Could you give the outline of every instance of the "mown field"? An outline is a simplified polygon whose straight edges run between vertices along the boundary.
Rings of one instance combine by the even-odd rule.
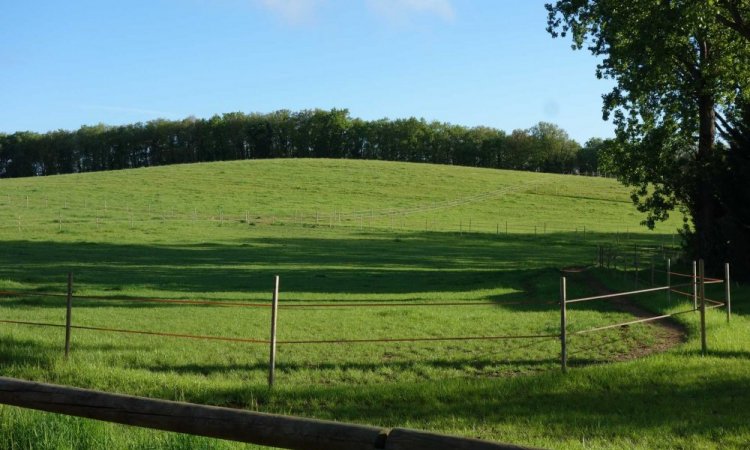
[[[188,165],[30,179],[0,180],[0,288],[27,293],[64,292],[66,272],[74,272],[76,294],[108,299],[75,299],[73,323],[77,325],[225,337],[268,339],[270,308],[137,302],[137,298],[199,299],[231,304],[268,304],[274,275],[281,276],[280,341],[416,338],[550,334],[559,333],[558,295],[559,268],[591,266],[598,245],[618,244],[622,248],[672,246],[679,217],[650,232],[638,225],[642,218],[629,203],[627,191],[612,180],[455,167],[378,162],[318,160],[273,160]],[[720,311],[709,313],[711,356],[696,354],[695,315],[681,316],[688,341],[665,353],[623,362],[666,339],[658,326],[641,325],[574,337],[570,341],[571,373],[559,374],[559,342],[554,339],[315,344],[280,344],[275,389],[267,389],[267,345],[74,330],[70,360],[62,359],[62,329],[0,323],[0,375],[126,393],[385,426],[405,426],[551,448],[737,448],[749,441],[748,395],[739,387],[750,381],[744,287],[735,287],[735,321],[727,326]],[[0,407],[0,447],[15,448],[254,448],[220,441],[134,429],[80,419]],[[32,295],[0,298],[0,320],[64,323],[64,298]],[[570,313],[571,332],[633,317],[606,302],[575,306]],[[570,297],[591,293],[590,276],[614,287],[633,288],[633,281],[614,270],[594,269],[569,276]],[[687,303],[676,297],[667,303],[663,295],[646,299],[644,306],[657,312],[684,309]],[[664,268],[659,254],[652,261]]]

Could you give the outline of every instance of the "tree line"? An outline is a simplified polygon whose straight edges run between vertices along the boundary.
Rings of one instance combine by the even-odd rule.
[[[84,126],[74,131],[59,130],[43,133],[24,131],[0,136],[0,177],[21,177],[122,169],[196,162],[275,158],[338,158],[420,162],[546,172],[595,174],[598,170],[598,152],[605,142],[594,138],[582,146],[556,125],[543,121],[528,129],[515,130],[509,133],[491,127],[468,127],[416,118],[368,121],[351,117],[347,109],[294,111],[282,110],[266,114],[233,112],[204,119],[192,117],[175,121],[161,119],[119,126]]]

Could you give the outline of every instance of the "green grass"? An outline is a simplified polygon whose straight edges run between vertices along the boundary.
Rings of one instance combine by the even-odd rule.
[[[271,160],[177,166],[30,179],[0,180],[0,288],[33,292],[63,292],[66,271],[74,271],[76,294],[121,297],[118,301],[76,299],[73,320],[78,325],[268,339],[269,308],[212,307],[132,302],[128,296],[269,303],[273,275],[281,275],[279,340],[473,336],[558,333],[559,323],[557,300],[559,268],[592,264],[598,244],[671,245],[679,217],[650,233],[637,225],[643,217],[630,206],[626,191],[612,180],[455,167],[377,162],[316,160]],[[697,356],[693,315],[681,317],[691,336],[687,343],[667,353],[635,361],[611,363],[663,339],[657,327],[645,325],[570,338],[572,372],[563,377],[558,372],[559,343],[554,339],[524,340],[279,346],[276,389],[265,388],[268,346],[74,330],[71,360],[62,359],[62,329],[0,324],[0,371],[2,375],[141,395],[388,426],[408,426],[524,444],[561,448],[739,447],[748,440],[748,395],[731,387],[748,381],[747,324],[743,309],[745,290],[735,293],[738,314],[732,326],[723,325],[720,312],[710,313],[711,357]],[[0,446],[16,448],[234,448],[240,445],[4,407],[0,409]],[[64,323],[62,298],[31,297],[0,299],[0,319]],[[571,307],[570,331],[630,319],[604,302]],[[591,293],[579,274],[569,276],[570,297]],[[658,312],[685,306],[655,298],[647,306]],[[617,273],[597,271],[610,285],[631,288]],[[396,305],[436,302],[486,303],[445,307]],[[355,302],[387,304],[391,306],[326,307]]]
[[[638,230],[643,216],[632,208],[625,189],[608,179],[423,164],[418,165],[377,161],[301,160],[246,161],[183,165],[48,177],[4,180],[0,201],[0,221],[8,236],[25,238],[40,228],[50,234],[58,231],[61,218],[63,234],[72,233],[92,239],[111,238],[113,233],[133,226],[142,233],[127,233],[134,237],[151,236],[156,241],[178,238],[172,233],[182,222],[221,221],[244,221],[248,216],[252,224],[279,222],[326,226],[346,225],[357,228],[391,228],[424,231],[505,232],[506,221],[509,233],[559,232],[601,231],[625,233]],[[202,241],[201,227],[183,237],[190,242]],[[661,227],[662,232],[670,233],[680,225],[677,219]]]

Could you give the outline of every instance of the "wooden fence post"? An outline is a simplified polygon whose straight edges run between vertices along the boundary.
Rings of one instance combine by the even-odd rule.
[[[651,286],[654,286],[655,284],[655,265],[654,258],[652,255],[651,262]]]
[[[694,311],[698,311],[698,289],[697,266],[697,262],[692,260],[692,275],[693,293],[693,297]]]
[[[701,351],[704,356],[707,352],[706,325],[705,320],[705,273],[704,262],[701,258],[698,263],[700,289],[700,322],[701,344]]]
[[[611,248],[602,246],[602,252],[603,264],[606,268],[610,268],[611,262],[611,254],[610,249]]]
[[[605,247],[603,244],[602,249],[602,266],[608,268],[612,267],[611,266],[611,260],[612,256],[611,251],[611,247]]]
[[[567,343],[566,339],[567,317],[566,305],[567,299],[566,278],[561,276],[560,283],[560,297],[561,319],[561,328],[560,332],[561,348],[561,369],[563,373],[567,373]]]
[[[671,258],[667,258],[667,271],[666,275],[667,279],[667,291],[666,289],[667,296],[667,300],[670,304],[671,302]]]
[[[271,335],[270,352],[269,375],[268,381],[269,387],[273,387],[275,375],[276,345],[277,314],[278,306],[279,276],[277,275],[274,280],[274,286],[272,302],[271,319]]]
[[[72,311],[72,301],[73,281],[73,277],[72,272],[69,272],[67,278],[67,294],[66,317],[65,342],[64,351],[64,355],[67,360],[69,354],[70,348],[71,329]]]
[[[725,287],[725,296],[726,308],[727,322],[729,323],[731,316],[731,304],[730,281],[730,267],[729,263],[725,263],[725,281],[724,279]]]

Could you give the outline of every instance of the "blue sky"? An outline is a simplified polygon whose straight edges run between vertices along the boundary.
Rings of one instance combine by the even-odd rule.
[[[163,118],[205,117],[226,112],[269,112],[279,109],[348,108],[353,116],[366,119],[420,117],[471,126],[486,125],[509,131],[547,121],[558,124],[579,141],[612,135],[612,125],[601,120],[601,97],[613,84],[594,76],[596,60],[585,51],[571,51],[569,40],[553,39],[547,34],[544,1],[528,0],[250,0],[18,1],[2,0],[0,36],[0,131],[74,129],[84,124],[104,123],[114,125]]]

